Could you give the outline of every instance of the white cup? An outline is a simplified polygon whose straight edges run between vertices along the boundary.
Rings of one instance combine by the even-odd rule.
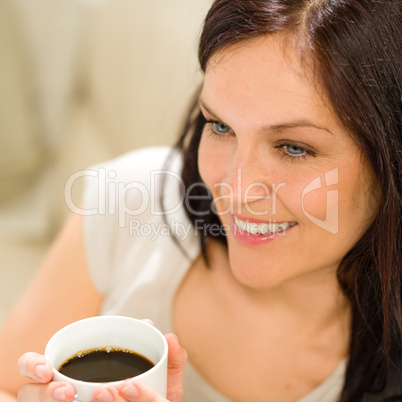
[[[62,374],[56,370],[67,360],[81,350],[112,346],[124,349],[129,349],[148,358],[155,364],[151,369],[135,377],[133,381],[141,382],[148,385],[161,396],[166,397],[167,379],[167,362],[168,348],[166,340],[162,333],[151,325],[143,321],[132,318],[120,316],[99,316],[77,321],[65,327],[54,334],[47,344],[45,351],[45,357],[53,364],[54,381],[63,381],[71,383],[76,391],[75,401],[80,402],[88,402],[92,400],[92,392],[101,384],[73,379]],[[117,385],[124,381],[117,381],[109,383]]]

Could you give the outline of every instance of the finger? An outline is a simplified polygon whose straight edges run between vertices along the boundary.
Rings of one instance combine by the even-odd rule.
[[[115,387],[104,384],[105,385],[101,385],[95,389],[92,396],[94,401],[95,402],[114,402],[118,400],[120,399],[118,391]]]
[[[27,384],[21,388],[18,394],[18,402],[49,402],[60,401],[71,402],[74,400],[75,392],[74,388],[71,384],[60,382],[52,382],[48,384]]]
[[[145,318],[146,319],[141,319],[141,321],[145,322],[153,326],[155,326],[153,321],[151,319]]]
[[[183,395],[183,388],[182,381],[185,365],[188,357],[186,352],[180,345],[177,337],[173,334],[166,334],[165,337],[168,343],[168,372],[167,395],[168,399],[173,402],[181,402]]]
[[[93,397],[95,402],[109,402],[136,401],[140,402],[144,401],[151,402],[166,402],[167,400],[154,392],[150,387],[144,384],[135,382],[128,380],[121,385],[117,389],[106,384],[99,387],[94,391]],[[183,393],[182,380],[184,369],[187,359],[187,353],[180,345],[177,338],[174,334],[165,334],[168,345],[168,378],[167,395],[170,402],[181,402]],[[117,390],[118,395],[115,394]]]
[[[167,400],[158,394],[151,388],[147,385],[130,380],[127,380],[117,387],[115,387],[105,384],[95,389],[93,396],[94,402],[131,402],[133,401],[140,402],[144,401],[149,402],[168,402]]]
[[[17,367],[18,372],[23,376],[31,379],[38,382],[43,383],[47,383],[51,381],[53,377],[53,369],[51,363],[45,359],[45,357],[36,353],[30,352],[26,353],[18,360]]]
[[[131,402],[167,402],[167,400],[155,392],[152,388],[145,384],[141,383],[136,383],[129,380],[124,383],[123,387],[120,388],[119,393],[123,399],[120,401]]]

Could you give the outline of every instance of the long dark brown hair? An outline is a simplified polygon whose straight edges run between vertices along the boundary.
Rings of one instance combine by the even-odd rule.
[[[372,0],[216,0],[206,18],[199,45],[199,63],[204,72],[211,57],[217,51],[256,37],[281,32],[286,34],[295,43],[301,44],[301,55],[312,62],[315,74],[339,118],[369,161],[377,177],[381,190],[378,214],[373,223],[357,244],[344,258],[338,269],[338,281],[351,303],[353,315],[349,359],[341,402],[402,400],[401,351],[402,347],[401,298],[402,209],[402,148],[401,71],[402,27],[401,2],[397,0],[376,1]],[[194,183],[202,183],[197,164],[198,147],[205,122],[195,99],[177,147],[182,150],[184,163],[182,174],[186,189]],[[211,199],[193,197],[186,202],[188,215],[191,221],[208,228],[221,223],[211,209]],[[191,195],[205,195],[205,189],[197,186]],[[205,238],[212,234],[201,232],[201,246],[204,251]],[[225,235],[214,236],[225,243]],[[209,213],[200,216],[197,211]]]

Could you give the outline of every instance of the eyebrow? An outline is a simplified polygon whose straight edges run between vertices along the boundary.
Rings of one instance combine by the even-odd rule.
[[[264,125],[258,130],[262,132],[267,132],[280,133],[285,130],[297,128],[302,127],[309,127],[314,128],[328,132],[329,134],[334,135],[332,131],[327,128],[313,123],[307,120],[301,119],[293,121],[281,123],[272,125]],[[217,115],[217,114],[212,111],[210,107],[208,107],[203,99],[199,97],[199,105],[204,109],[215,119],[223,122]]]

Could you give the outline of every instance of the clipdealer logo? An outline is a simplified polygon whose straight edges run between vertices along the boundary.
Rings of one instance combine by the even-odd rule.
[[[97,169],[87,169],[76,172],[67,180],[64,190],[65,201],[67,206],[72,212],[83,216],[104,215],[118,215],[118,223],[121,228],[130,225],[128,217],[141,215],[148,210],[151,216],[171,215],[180,210],[185,202],[188,210],[196,216],[205,216],[211,210],[219,216],[236,209],[236,199],[239,212],[243,205],[249,213],[255,215],[266,215],[270,211],[253,211],[250,207],[249,202],[257,198],[249,193],[253,188],[260,187],[265,191],[264,200],[270,200],[271,211],[269,215],[277,215],[277,195],[280,189],[286,187],[286,183],[272,184],[269,189],[264,183],[253,183],[247,186],[243,195],[238,194],[242,186],[241,168],[239,169],[236,190],[227,183],[218,183],[213,186],[224,188],[225,193],[213,200],[206,185],[202,183],[193,183],[186,191],[181,177],[177,172],[166,170],[156,170],[150,172],[148,185],[138,181],[132,181],[118,180],[117,171],[101,167]],[[323,181],[325,184],[325,188],[338,184],[339,180],[338,167],[325,173],[323,180],[321,176],[316,177],[305,186],[301,195],[301,208],[304,215],[315,225],[332,234],[337,234],[339,230],[339,198],[338,189],[334,188],[326,190],[326,212],[325,219],[320,219],[306,210],[305,203],[305,197],[309,194],[324,188]],[[74,183],[82,179],[93,182],[91,188],[96,188],[95,204],[85,209],[75,203],[72,196]],[[166,180],[173,180],[175,189],[180,193],[175,199],[173,204],[164,211],[159,208],[160,181],[163,175]],[[188,201],[196,199],[210,201],[209,208],[204,211],[194,211]],[[224,198],[227,209],[223,211],[216,211],[215,203]],[[194,195],[190,193],[196,186],[205,189],[205,195]],[[139,221],[135,219],[135,226],[138,230]]]
[[[315,217],[306,211],[304,201],[306,195],[314,191],[322,188],[322,181],[320,176],[319,176],[306,185],[302,193],[302,209],[305,216],[316,225],[324,230],[333,234],[337,234],[339,230],[339,198],[338,189],[326,190],[326,216],[324,220]],[[325,176],[325,184],[327,187],[335,185],[339,183],[338,167],[324,174]]]
[[[87,169],[76,172],[67,180],[64,190],[65,201],[68,208],[74,213],[82,216],[105,215],[118,215],[118,219],[119,227],[125,227],[127,223],[127,216],[138,216],[149,210],[151,216],[156,216],[165,214],[173,214],[179,210],[182,206],[184,201],[184,185],[180,175],[173,171],[161,170],[150,171],[149,187],[138,181],[133,181],[117,180],[117,171],[101,167],[97,169]],[[160,182],[162,174],[177,182],[182,195],[178,200],[173,207],[169,208],[165,211],[158,210],[158,204],[159,200],[156,195],[159,191]],[[80,179],[84,179],[92,184],[92,188],[96,188],[96,205],[90,205],[90,208],[85,209],[76,204],[72,198],[72,190],[75,183]]]

